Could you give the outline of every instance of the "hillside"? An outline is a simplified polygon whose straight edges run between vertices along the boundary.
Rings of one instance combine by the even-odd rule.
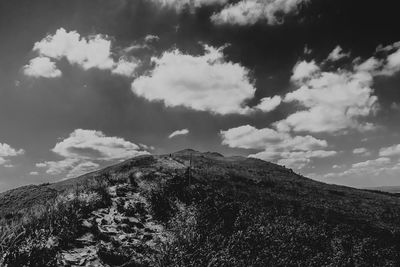
[[[0,242],[1,264],[8,266],[346,266],[400,266],[400,199],[395,195],[321,183],[301,176],[288,169],[262,160],[240,157],[226,157],[217,153],[183,150],[170,155],[150,156],[141,156],[80,177],[52,184],[22,187],[0,194]]]

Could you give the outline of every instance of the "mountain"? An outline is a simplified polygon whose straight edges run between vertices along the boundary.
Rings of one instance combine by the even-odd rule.
[[[165,155],[136,157],[113,166],[75,178],[56,183],[22,187],[0,194],[0,266],[342,266],[400,266],[400,198],[393,194],[327,184],[306,178],[282,166],[256,159],[235,156],[227,157],[215,152],[201,152],[188,149]]]
[[[380,187],[376,187],[368,188],[366,189],[377,191],[386,192],[396,194],[400,194],[400,186],[382,186]]]

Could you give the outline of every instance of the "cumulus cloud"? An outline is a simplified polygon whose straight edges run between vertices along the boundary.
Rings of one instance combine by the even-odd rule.
[[[376,54],[363,62],[355,66],[355,70],[362,70],[367,71],[371,73],[375,76],[392,76],[400,71],[400,41],[384,47],[381,44],[376,50]],[[356,61],[360,61],[359,57]]]
[[[194,10],[195,8],[199,8],[203,6],[220,5],[222,5],[228,2],[230,0],[149,0],[155,3],[164,7],[173,8],[177,11],[181,11],[186,8],[189,8],[189,10]]]
[[[291,80],[295,82],[300,82],[304,79],[310,78],[311,77],[316,73],[320,71],[320,70],[319,66],[317,66],[315,61],[308,62],[306,61],[301,61],[297,63],[296,64],[293,69],[293,73],[291,77]]]
[[[385,64],[381,73],[381,74],[389,76],[393,75],[398,72],[400,71],[400,47],[397,42],[396,44],[392,46],[395,51],[386,56]]]
[[[37,78],[39,77],[50,78],[54,78],[59,77],[62,75],[61,71],[57,68],[56,64],[46,57],[37,57],[30,60],[29,64],[28,64],[23,67],[23,71],[25,75],[30,76]]]
[[[86,37],[81,36],[77,31],[67,31],[63,28],[59,28],[53,35],[49,35],[34,44],[33,51],[39,54],[39,57],[32,59],[29,64],[24,67],[24,73],[31,76],[51,78],[61,76],[61,71],[57,69],[54,62],[65,58],[70,64],[74,64],[79,66],[86,70],[93,68],[105,70],[110,70],[115,74],[126,76],[131,76],[137,66],[137,62],[131,62],[126,59],[120,59],[114,62],[111,39],[108,36],[99,34]]]
[[[350,56],[350,53],[344,53],[342,48],[340,46],[336,46],[332,52],[328,55],[327,60],[332,61],[337,61],[341,59],[346,58]]]
[[[243,103],[254,96],[255,89],[249,77],[249,71],[244,67],[239,64],[231,62],[226,60],[222,52],[222,48],[216,48],[206,45],[204,54],[198,56],[188,55],[176,50],[165,52],[158,58],[152,58],[155,68],[147,75],[141,76],[134,80],[132,84],[132,91],[137,95],[151,101],[157,101],[162,102],[168,107],[172,107],[183,106],[194,110],[210,112],[223,115],[236,113],[241,114],[250,113],[251,109]]]
[[[41,162],[36,164],[36,167],[41,168],[47,168],[46,173],[52,175],[57,175],[62,174],[72,169],[79,161],[78,159],[69,158],[64,160],[56,161],[49,161]]]
[[[184,129],[180,130],[177,130],[171,133],[168,137],[169,138],[173,138],[173,137],[182,135],[186,135],[190,132],[189,131],[188,129]]]
[[[258,158],[265,160],[272,161],[298,169],[302,168],[314,158],[323,158],[335,155],[335,151],[324,150],[328,145],[326,141],[315,138],[309,135],[303,136],[293,136],[286,132],[281,132],[277,130],[269,128],[258,129],[249,125],[245,125],[219,132],[222,138],[222,144],[235,148],[254,149],[263,151],[248,156]]]
[[[300,6],[309,0],[241,0],[241,1],[225,6],[221,11],[212,15],[211,20],[216,24],[250,25],[252,25],[260,21],[264,21],[270,25],[282,24],[285,16],[289,14],[296,14],[299,10]]]
[[[84,174],[94,171],[98,169],[99,169],[100,165],[96,163],[89,161],[85,161],[87,162],[82,162],[72,168],[67,175],[67,178],[77,177]]]
[[[289,93],[284,97],[283,102],[290,103],[296,103],[304,108],[292,114],[285,119],[276,123],[278,127],[290,129],[297,131],[322,132],[336,132],[352,128],[362,130],[368,130],[373,129],[373,125],[369,123],[360,122],[360,119],[367,117],[376,111],[378,102],[376,97],[372,88],[373,80],[373,75],[366,71],[341,70],[333,71],[322,71],[321,67],[317,66],[315,62],[300,62],[294,67],[291,79],[299,88]]]
[[[383,157],[400,156],[400,144],[396,144],[398,145],[394,145],[387,147],[381,148],[379,152],[379,156]]]
[[[159,41],[160,38],[158,36],[149,34],[150,35],[146,35],[144,39],[145,42],[148,43],[153,43]]]
[[[0,165],[1,165],[5,164],[8,160],[9,157],[14,157],[20,155],[22,155],[26,152],[22,149],[16,149],[5,143],[0,143]]]
[[[29,173],[29,175],[34,176],[36,176],[40,174],[36,171],[33,171]]]
[[[367,121],[379,109],[378,98],[374,94],[373,84],[375,76],[392,75],[400,71],[400,41],[386,47],[381,47],[377,49],[379,53],[363,61],[360,57],[355,59],[350,67],[346,68],[333,70],[329,67],[329,62],[338,60],[344,57],[351,56],[343,52],[339,45],[330,54],[326,60],[319,64],[314,61],[300,61],[294,66],[291,80],[298,88],[283,97],[283,103],[294,103],[301,108],[281,121],[275,123],[275,127],[281,129],[319,133],[324,132],[334,133],[347,131],[352,128],[362,131],[375,129],[375,126]]]
[[[393,162],[390,158],[384,157],[379,158],[365,161],[352,164],[351,168],[348,169],[342,172],[336,172],[325,174],[323,178],[337,178],[344,177],[348,178],[353,177],[360,177],[362,178],[366,176],[376,176],[380,175],[385,172],[389,174],[394,174],[392,173],[400,170],[400,164],[397,162]]]
[[[367,156],[371,154],[369,150],[363,147],[359,147],[361,148],[357,148],[353,149],[352,153],[353,151],[353,155],[354,154],[360,155]]]
[[[120,59],[115,65],[113,69],[112,68],[112,73],[118,75],[129,77],[133,77],[135,76],[135,72],[137,68],[139,65],[139,63],[134,61],[129,61],[125,59]]]
[[[261,99],[259,104],[253,108],[260,110],[264,112],[270,112],[274,110],[281,104],[282,98],[279,96],[275,96],[271,97],[266,97]]]
[[[95,68],[104,69],[111,69],[114,63],[111,57],[111,41],[106,36],[100,35],[94,35],[87,38],[82,38],[78,32],[74,31],[67,32],[64,28],[59,28],[54,35],[49,35],[40,41],[34,44],[33,50],[37,52],[42,56],[57,59],[65,58],[72,64],[76,64],[81,66],[85,69]]]
[[[148,152],[143,150],[142,147],[119,137],[111,137],[107,136],[101,131],[77,129],[66,138],[56,144],[52,150],[55,153],[59,156],[63,157],[64,159],[57,161],[48,161],[37,163],[35,167],[42,168],[47,168],[46,173],[53,175],[59,175],[67,172],[67,177],[73,177],[86,171],[91,171],[100,167],[100,163],[121,161],[122,160],[137,156],[149,154]]]
[[[83,159],[94,159],[111,161],[125,159],[141,155],[149,154],[148,152],[140,150],[139,146],[122,138],[116,137],[108,137],[101,131],[77,129],[69,135],[69,137],[56,144],[52,151],[61,156],[66,158]]]

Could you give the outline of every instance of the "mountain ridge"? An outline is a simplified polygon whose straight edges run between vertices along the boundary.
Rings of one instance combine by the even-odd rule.
[[[373,262],[378,266],[396,266],[399,262],[400,226],[400,199],[396,195],[322,183],[302,176],[285,167],[257,159],[232,156],[227,157],[213,152],[201,152],[185,149],[174,153],[162,155],[143,155],[69,180],[17,189],[0,194],[0,217],[3,223],[0,230],[8,228],[11,222],[18,226],[2,246],[7,248],[4,253],[3,261],[16,267],[19,258],[27,261],[40,243],[39,263],[26,266],[53,266],[44,264],[47,254],[58,259],[54,266],[66,266],[80,263],[84,266],[119,266],[136,263],[129,266],[285,266],[296,264],[311,266],[341,266],[346,261],[353,261],[365,266]],[[39,206],[48,207],[32,220],[31,210]],[[368,258],[373,250],[380,250],[380,257],[372,260]],[[253,239],[264,246],[259,247],[248,241]],[[72,218],[60,224],[57,218]],[[17,200],[18,195],[24,197],[19,204]],[[389,265],[379,265],[379,261],[385,261]],[[16,213],[16,207],[26,207]],[[23,235],[16,241],[12,238]],[[35,230],[25,232],[30,227]],[[41,190],[49,194],[40,194]],[[21,190],[29,193],[22,194]]]

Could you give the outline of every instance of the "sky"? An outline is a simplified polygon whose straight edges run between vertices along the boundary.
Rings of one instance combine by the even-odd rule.
[[[316,0],[161,0],[16,0],[0,2],[0,192],[23,185],[57,181],[77,176],[139,155],[168,153],[186,148],[259,158],[286,166],[305,176],[324,182],[359,187],[400,185],[400,35],[398,28],[396,1],[385,1],[379,4],[372,1]]]

